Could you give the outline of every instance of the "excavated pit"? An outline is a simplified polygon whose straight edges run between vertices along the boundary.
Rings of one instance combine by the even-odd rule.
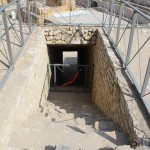
[[[54,150],[59,149],[84,149],[89,150],[110,149],[114,149],[118,146],[128,144],[129,137],[137,137],[138,133],[139,133],[135,127],[134,121],[133,111],[136,111],[137,115],[136,118],[141,117],[134,100],[131,101],[131,97],[126,97],[127,89],[131,91],[126,81],[123,77],[120,67],[119,61],[111,48],[108,50],[104,42],[108,42],[95,27],[74,27],[62,26],[60,27],[48,27],[43,34],[42,30],[35,32],[30,41],[30,48],[27,47],[25,53],[20,60],[24,64],[16,74],[14,74],[14,80],[22,75],[22,79],[18,81],[19,84],[15,90],[19,90],[13,95],[9,96],[11,103],[16,103],[13,108],[10,114],[6,115],[6,122],[3,121],[1,130],[4,140],[9,140],[5,138],[10,137],[9,144],[10,148],[29,149],[45,149],[50,148]],[[144,126],[144,131],[146,126],[144,120],[139,119]],[[40,107],[36,113],[35,110],[39,105]],[[63,76],[64,72],[70,76]],[[130,147],[126,145],[124,149],[128,149]],[[88,69],[82,69],[86,65]],[[7,123],[8,127],[6,130],[5,126]],[[16,124],[19,120],[21,124]],[[22,70],[22,74],[20,74],[20,70]],[[139,123],[135,125],[139,127]],[[30,61],[26,62],[27,58]],[[5,94],[2,99],[5,99]],[[6,111],[12,106],[9,106]],[[27,114],[30,114],[27,119]],[[21,80],[25,78],[27,80]],[[11,100],[13,96],[13,101]]]
[[[45,36],[47,41],[48,52],[50,64],[49,67],[51,73],[50,84],[50,90],[48,98],[47,110],[46,114],[51,117],[54,122],[66,122],[67,126],[68,127],[77,132],[89,134],[89,133],[94,131],[103,132],[111,132],[115,134],[113,135],[120,137],[116,141],[117,145],[122,145],[127,144],[128,139],[126,135],[124,135],[123,131],[116,120],[111,118],[107,117],[109,111],[111,111],[110,101],[106,97],[112,93],[112,87],[108,85],[109,79],[112,83],[116,79],[113,70],[112,65],[110,61],[103,43],[101,39],[102,38],[97,35],[98,31],[94,28],[85,27],[79,28],[69,27],[64,30],[58,28],[46,30]],[[55,114],[51,114],[49,110],[54,109]],[[72,115],[72,120],[68,119],[70,115]],[[79,73],[75,80],[72,79]],[[118,143],[120,138],[123,143]],[[68,38],[71,33],[70,40]],[[78,92],[84,93],[80,95]],[[62,37],[66,37],[66,40]],[[59,114],[60,117],[56,116]],[[101,68],[102,64],[104,66]],[[66,119],[64,116],[65,113]],[[55,112],[57,109],[57,113]],[[92,129],[88,128],[92,127]]]
[[[90,94],[91,100],[96,104],[99,109],[111,118],[112,118],[115,123],[119,123],[121,127],[127,134],[131,135],[131,124],[126,125],[126,123],[121,123],[118,117],[121,117],[121,114],[124,113],[123,117],[126,121],[126,116],[128,116],[128,111],[126,107],[124,107],[124,98],[122,93],[117,82],[113,65],[110,59],[102,38],[95,27],[77,27],[62,27],[64,28],[56,27],[52,27],[45,30],[45,36],[47,44],[48,49],[49,61],[50,62],[49,67],[49,72],[51,72],[49,84],[50,90],[48,101],[52,98],[50,96],[52,92],[79,92],[86,93]],[[114,111],[115,107],[119,107],[119,109]],[[117,102],[122,101],[122,106]],[[118,115],[115,114],[118,113]]]

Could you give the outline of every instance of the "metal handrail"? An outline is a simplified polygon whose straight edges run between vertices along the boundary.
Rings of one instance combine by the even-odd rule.
[[[124,0],[122,0],[120,5],[119,12],[118,24],[117,28],[117,32],[115,37],[116,38],[115,40],[113,39],[114,37],[111,36],[111,31],[113,27],[112,22],[112,18],[115,5],[114,0],[111,0],[110,6],[109,12],[108,14],[110,15],[109,22],[109,26],[106,26],[104,22],[103,24],[103,28],[104,32],[108,35],[109,40],[111,41],[114,48],[116,52],[120,58],[124,67],[124,69],[126,69],[131,79],[133,84],[134,84],[137,91],[143,103],[149,114],[150,116],[150,103],[148,103],[148,101],[144,96],[145,94],[148,95],[146,92],[146,89],[148,85],[148,82],[150,78],[150,58],[148,61],[147,70],[145,74],[144,74],[145,76],[143,82],[144,83],[140,86],[135,77],[135,75],[130,66],[128,66],[141,50],[149,40],[150,39],[150,35],[147,39],[142,46],[143,47],[139,47],[138,50],[134,56],[130,59],[132,48],[133,41],[134,37],[134,32],[135,28],[138,28],[137,15],[138,14],[143,17],[147,20],[150,21],[150,16],[149,16],[145,14],[137,8],[133,6],[128,2]],[[121,41],[121,40],[124,35],[127,28],[130,23],[131,23],[130,37],[129,38],[128,44],[127,53],[124,58],[120,51],[119,46],[118,46]],[[133,10],[133,14],[131,18],[132,22],[129,20],[120,38],[121,22],[123,17],[123,13],[124,5],[126,5]]]
[[[149,16],[145,14],[141,11],[132,5],[128,2],[124,0],[121,1],[131,8],[136,12],[142,16],[146,19],[150,21],[150,16]]]
[[[9,7],[14,4],[18,2],[20,0],[14,0],[12,1],[8,4],[0,8],[0,12],[2,12]]]

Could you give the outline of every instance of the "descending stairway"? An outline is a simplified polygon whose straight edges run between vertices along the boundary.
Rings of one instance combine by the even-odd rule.
[[[115,124],[105,115],[98,109],[90,99],[90,94],[76,93],[71,93],[51,92],[49,96],[49,101],[46,102],[41,111],[37,111],[34,115],[30,115],[27,121],[23,123],[21,127],[15,130],[11,136],[9,144],[10,147],[13,148],[17,147],[21,149],[50,150],[100,150],[100,148],[108,148],[112,149],[118,146],[127,144],[127,137],[120,131],[119,126]]]

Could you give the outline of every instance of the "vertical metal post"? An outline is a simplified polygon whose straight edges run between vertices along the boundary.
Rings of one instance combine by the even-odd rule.
[[[111,6],[110,11],[110,17],[109,24],[108,35],[111,31],[112,21],[113,12],[114,6],[114,0],[111,0],[111,2],[110,6],[111,4],[110,8]]]
[[[129,40],[127,53],[126,60],[125,64],[127,65],[129,62],[131,52],[133,41],[134,34],[134,30],[136,25],[137,18],[137,14],[135,13],[134,12],[133,19],[130,33],[130,37]]]
[[[106,7],[106,1],[104,1],[104,2],[103,15],[102,22],[102,26],[104,26],[104,19],[106,10],[105,5]],[[104,13],[104,11],[105,11],[105,12]]]
[[[48,63],[47,68],[47,72],[48,84],[49,91],[50,89],[51,84],[50,79],[51,81],[50,76],[51,68],[49,67],[51,67]]]
[[[35,0],[35,5],[36,9],[35,7],[36,11],[35,9],[36,17],[36,21],[37,25],[38,23],[37,11],[37,0]]]
[[[8,51],[10,62],[10,66],[13,65],[13,56],[11,47],[10,40],[9,32],[7,31],[9,31],[8,26],[6,15],[5,9],[2,13],[3,15],[4,31],[5,29],[6,39]]]
[[[30,12],[33,12],[33,2],[30,6],[29,4],[30,8]],[[31,19],[31,24],[32,26],[33,17],[32,13],[30,17]],[[30,2],[31,2],[31,1],[30,0]]]
[[[117,46],[118,45],[120,33],[121,23],[123,11],[123,2],[120,7],[119,17],[117,29],[116,41],[115,45]]]
[[[31,34],[31,22],[30,11],[29,4],[29,0],[26,0],[27,15],[28,19],[29,31]]]
[[[22,27],[22,22],[21,18],[20,5],[20,1],[18,1],[17,4],[17,14],[19,22],[19,26],[20,32],[21,41],[22,47],[24,45],[24,41]]]
[[[56,70],[56,65],[54,63],[54,82],[55,90],[56,92],[57,80],[56,75],[57,77]]]
[[[141,92],[141,96],[143,96],[145,94],[146,90],[150,77],[150,57],[149,60],[146,73],[145,76],[144,82],[142,88]]]

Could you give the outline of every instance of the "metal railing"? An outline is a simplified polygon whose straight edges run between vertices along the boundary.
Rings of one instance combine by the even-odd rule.
[[[33,30],[35,25],[33,24],[32,23],[32,17],[30,13],[29,0],[26,0],[26,4],[20,3],[20,0],[13,0],[13,1],[6,5],[0,8],[0,22],[1,20],[0,27],[0,92],[3,87],[7,79],[14,67],[14,66],[20,55]]]
[[[118,9],[117,8],[114,2],[114,0],[111,0],[111,1],[110,5],[105,7],[106,8],[103,15],[104,16],[103,23],[103,29],[104,31],[108,36],[113,45],[114,48],[116,52],[120,58],[123,64],[125,70],[126,70],[130,77],[132,82],[135,86],[149,114],[150,114],[150,90],[148,86],[149,84],[150,86],[149,78],[150,80],[150,48],[149,50],[150,42],[150,28],[149,24],[143,24],[145,25],[139,23],[138,19],[143,19],[147,20],[148,23],[150,23],[150,16],[146,14],[145,14],[136,7],[132,6],[128,1],[122,0]],[[130,13],[130,19],[125,17],[125,13]],[[129,8],[128,10],[125,8]],[[104,23],[108,23],[107,25]],[[116,24],[118,25],[113,25]]]

